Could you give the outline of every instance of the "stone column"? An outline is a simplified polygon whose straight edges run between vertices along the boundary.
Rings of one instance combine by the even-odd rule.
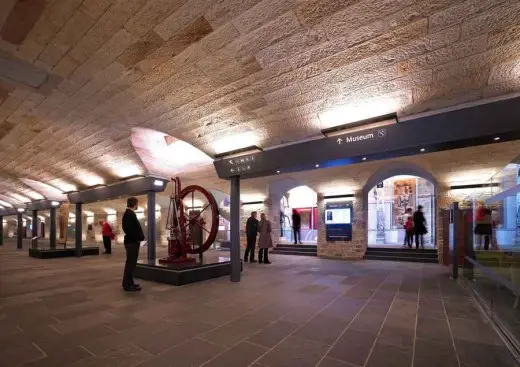
[[[153,191],[149,191],[147,194],[147,219],[148,223],[147,228],[148,232],[147,241],[148,249],[147,256],[148,260],[155,260],[156,256],[156,242],[157,234],[156,223],[155,208],[156,196],[155,198],[156,193]]]
[[[18,212],[17,217],[17,247],[18,249],[22,249],[23,245],[22,239],[23,237],[23,222],[22,213]]]
[[[76,203],[75,218],[75,244],[76,256],[81,258],[82,254],[82,203]]]
[[[0,232],[0,246],[2,246],[4,241],[4,230],[3,226],[4,228],[3,221],[3,216],[0,216],[0,227],[1,225]]]
[[[50,212],[50,221],[49,236],[50,248],[52,249],[56,248],[56,209],[55,207],[51,207]]]

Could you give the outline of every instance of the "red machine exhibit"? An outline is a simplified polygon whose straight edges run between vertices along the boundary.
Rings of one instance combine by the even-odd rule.
[[[198,254],[202,260],[202,255],[215,241],[218,231],[219,219],[218,206],[212,194],[200,186],[192,185],[182,189],[180,179],[177,177],[171,179],[172,189],[172,193],[170,199],[166,228],[169,233],[168,238],[168,257],[159,260],[160,263],[169,264],[195,262],[196,258],[187,256],[190,254]]]

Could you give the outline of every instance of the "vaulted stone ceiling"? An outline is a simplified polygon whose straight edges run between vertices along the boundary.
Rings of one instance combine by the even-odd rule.
[[[132,127],[152,128],[184,140],[210,154],[239,142],[268,146],[317,134],[321,129],[353,120],[394,111],[402,116],[520,90],[520,2],[516,0],[117,0],[1,0],[0,8],[0,192],[27,195],[32,191],[18,178],[28,178],[55,186],[65,191],[104,182],[111,182],[128,174],[130,166],[138,173],[146,172],[130,141]]]

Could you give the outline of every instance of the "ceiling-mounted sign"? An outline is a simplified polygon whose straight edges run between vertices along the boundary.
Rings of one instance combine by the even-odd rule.
[[[342,201],[336,202],[326,202],[325,214],[326,236],[326,241],[352,241],[352,228],[353,206],[351,201]]]
[[[366,141],[366,140],[379,139],[384,139],[387,135],[387,129],[379,129],[373,132],[367,133],[358,132],[357,134],[350,134],[343,136],[337,137],[336,140],[337,144],[341,145],[342,144],[347,144]]]

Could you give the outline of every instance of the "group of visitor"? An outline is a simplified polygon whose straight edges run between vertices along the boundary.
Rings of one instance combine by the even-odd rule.
[[[258,242],[259,251],[258,255],[258,262],[261,264],[271,264],[268,255],[268,249],[273,247],[271,235],[271,224],[265,213],[261,213],[259,222],[257,218],[257,212],[253,211],[248,219],[246,223],[246,232],[247,244],[244,257],[244,262],[256,263],[257,262],[254,258],[256,245],[257,236],[259,237]]]
[[[413,210],[410,208],[406,209],[405,213],[403,217],[403,221],[405,230],[405,234],[404,247],[412,248],[413,240],[415,235],[415,241],[416,249],[419,249],[419,247],[424,248],[424,235],[428,233],[427,228],[426,220],[423,211],[423,206],[419,205],[416,212],[412,214]]]

